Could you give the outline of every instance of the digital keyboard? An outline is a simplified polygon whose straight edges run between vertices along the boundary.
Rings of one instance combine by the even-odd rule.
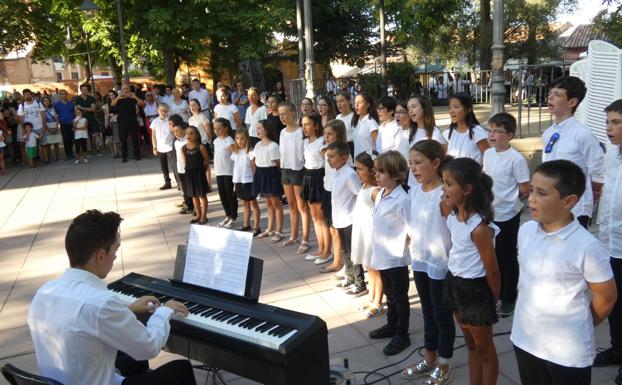
[[[318,317],[263,304],[248,302],[243,298],[190,285],[181,284],[132,273],[107,286],[124,302],[130,304],[140,297],[150,295],[157,297],[161,303],[173,299],[185,304],[190,314],[184,318],[174,317],[171,321],[171,334],[167,343],[167,350],[265,384],[306,384],[321,385],[329,383],[328,349],[326,324]]]

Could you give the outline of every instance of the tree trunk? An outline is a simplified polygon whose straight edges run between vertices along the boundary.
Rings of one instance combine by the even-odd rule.
[[[480,3],[480,67],[481,70],[491,70],[492,56],[491,50],[492,44],[492,32],[491,7],[490,0],[481,0]]]
[[[210,61],[210,65],[212,80],[212,95],[216,96],[216,88],[218,75],[217,54],[216,55],[218,45],[215,39],[212,37],[211,44]]]
[[[115,85],[122,82],[122,67],[112,55],[108,55],[108,61],[112,71],[113,80],[114,84]]]
[[[526,47],[527,63],[529,65],[536,64],[537,60],[537,45],[536,30],[535,26],[528,26],[528,35],[526,43]]]
[[[175,54],[173,50],[169,49],[165,49],[163,52],[163,60],[165,79],[166,84],[174,85],[177,71],[178,70],[178,66],[175,59]]]

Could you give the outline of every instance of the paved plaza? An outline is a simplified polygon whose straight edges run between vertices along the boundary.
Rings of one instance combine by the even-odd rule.
[[[26,370],[36,371],[35,357],[26,322],[28,307],[35,292],[44,282],[59,276],[69,264],[64,251],[64,236],[71,219],[85,210],[94,208],[104,211],[115,210],[125,218],[121,225],[122,243],[114,267],[107,279],[109,283],[133,271],[160,278],[170,278],[172,272],[177,245],[186,243],[190,216],[178,214],[174,204],[180,200],[177,190],[159,191],[162,179],[157,160],[152,158],[122,163],[106,155],[100,157],[92,156],[90,163],[77,165],[69,162],[57,163],[34,170],[10,168],[8,175],[0,177],[0,364],[10,362]],[[357,308],[365,299],[352,300],[339,290],[329,275],[319,273],[318,268],[295,253],[295,247],[281,248],[264,239],[255,239],[252,248],[252,255],[264,260],[264,272],[260,302],[320,316],[328,323],[331,365],[341,365],[346,357],[353,371],[367,371],[400,361],[423,343],[423,322],[417,294],[411,284],[411,347],[398,356],[386,358],[381,349],[388,341],[372,341],[367,336],[368,332],[384,323],[384,317],[367,320]],[[508,335],[495,337],[500,363],[499,385],[518,384],[518,372]],[[467,384],[466,349],[462,347],[456,350],[452,363],[455,385]],[[215,192],[209,195],[209,225],[215,225],[224,215]],[[593,370],[593,384],[612,384],[618,367]],[[608,325],[602,324],[596,330],[598,346],[608,346]],[[495,327],[495,333],[510,331],[511,318],[500,321]],[[150,365],[157,366],[177,356],[163,352]],[[252,384],[248,380],[225,374],[227,384]],[[395,373],[405,365],[401,364],[380,371],[385,374]],[[390,378],[392,384],[408,384],[397,375]],[[197,372],[198,383],[203,383],[204,374]],[[463,338],[456,338],[456,346],[464,344]],[[363,384],[363,375],[358,375],[356,383]],[[369,382],[380,377],[370,375]],[[2,377],[0,384],[7,384]]]

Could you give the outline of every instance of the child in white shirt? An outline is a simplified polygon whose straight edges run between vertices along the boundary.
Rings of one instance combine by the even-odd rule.
[[[233,177],[233,170],[234,164],[231,158],[232,148],[235,144],[231,136],[231,126],[230,121],[225,118],[220,117],[215,119],[214,123],[214,127],[217,137],[213,140],[214,152],[214,170],[216,177],[219,196],[226,215],[224,219],[217,225],[227,228],[232,228],[235,224],[237,217],[238,201],[234,190]]]
[[[88,163],[86,156],[87,147],[88,129],[88,121],[83,115],[81,109],[77,108],[75,111],[75,117],[73,121],[74,141],[75,148],[76,152],[76,157],[75,164],[79,164],[80,160],[82,159],[84,163]]]
[[[182,188],[183,204],[179,213],[182,214],[189,214],[193,213],[194,209],[193,197],[187,192],[186,183],[184,180],[186,176],[185,171],[185,158],[183,154],[183,146],[187,144],[186,133],[187,123],[182,121],[177,123],[173,128],[174,134],[176,139],[173,144],[176,155],[176,162],[175,166],[180,179],[180,184]]]
[[[254,194],[252,187],[254,170],[251,161],[251,141],[249,133],[245,128],[239,128],[235,134],[235,144],[232,148],[233,152],[230,157],[234,163],[233,175],[232,179],[237,197],[243,202],[243,223],[240,231],[251,231],[250,222],[251,208],[254,222],[253,236],[258,236],[261,232],[259,225],[260,217],[260,210],[256,199],[257,195]]]
[[[376,142],[376,149],[381,154],[390,150],[395,150],[399,151],[399,141],[398,134],[402,131],[395,118],[395,113],[397,106],[397,101],[392,97],[387,96],[380,99],[377,105],[377,110],[380,121],[379,133]]]
[[[457,158],[465,157],[473,159],[481,165],[483,153],[489,148],[489,144],[487,140],[487,133],[480,125],[473,110],[473,102],[470,94],[460,93],[451,96],[449,100],[449,114],[451,118],[451,123],[448,130],[442,133],[448,142],[447,154]]]
[[[38,140],[39,136],[36,132],[34,132],[32,123],[26,121],[23,125],[24,134],[23,132],[23,139],[25,143],[25,153],[28,163],[29,167],[32,169],[36,168],[37,138]]]

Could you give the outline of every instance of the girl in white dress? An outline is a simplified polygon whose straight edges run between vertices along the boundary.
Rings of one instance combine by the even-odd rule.
[[[473,111],[473,102],[470,95],[465,93],[459,93],[452,96],[449,101],[449,114],[451,118],[451,123],[448,130],[443,133],[448,142],[447,154],[459,158],[465,157],[473,159],[481,165],[483,160],[483,154],[489,147],[487,131],[482,128]]]

